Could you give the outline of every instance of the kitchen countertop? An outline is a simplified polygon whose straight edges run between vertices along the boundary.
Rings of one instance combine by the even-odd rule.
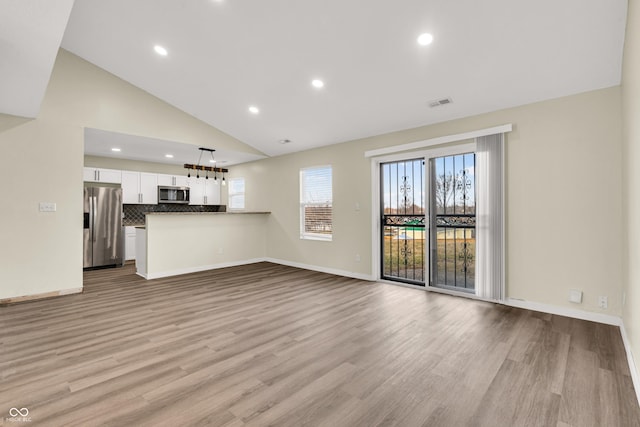
[[[253,214],[269,214],[272,212],[266,211],[233,211],[229,212],[149,212],[144,215],[232,215]]]

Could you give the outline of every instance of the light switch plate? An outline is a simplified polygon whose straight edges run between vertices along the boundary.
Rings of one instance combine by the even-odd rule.
[[[48,202],[40,202],[39,205],[39,211],[42,212],[55,212],[56,210],[56,203]]]

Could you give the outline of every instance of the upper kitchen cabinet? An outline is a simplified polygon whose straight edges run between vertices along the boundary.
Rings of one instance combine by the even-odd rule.
[[[158,184],[156,185],[163,186],[189,187],[188,183],[189,179],[185,176],[168,175],[164,174],[158,174]]]
[[[121,183],[122,179],[120,170],[104,169],[100,168],[84,167],[83,174],[83,180],[88,182],[112,183],[117,184]]]
[[[220,205],[220,187],[219,180],[217,181],[210,179],[207,180],[202,178],[199,179],[191,177],[189,185],[190,189],[190,205]]]
[[[191,178],[189,183],[190,191],[189,205],[204,205],[204,191],[205,193],[204,184],[205,186],[204,180]]]
[[[211,182],[211,180],[207,180],[205,183],[205,205],[219,205],[221,197],[220,196],[221,186],[219,180]]]
[[[126,204],[157,204],[158,200],[158,174],[130,171],[122,171],[122,181],[123,203]]]

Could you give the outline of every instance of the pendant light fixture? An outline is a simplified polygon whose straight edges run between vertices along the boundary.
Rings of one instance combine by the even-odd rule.
[[[209,166],[201,165],[202,156],[204,152],[209,152],[212,159],[208,162],[215,164],[216,161],[213,154],[217,150],[203,147],[199,147],[200,153],[199,158],[197,164],[184,164],[184,168],[189,170],[187,177],[190,178],[191,176],[191,170],[196,170],[196,178],[200,178],[199,171],[205,171],[205,179],[208,179],[208,172],[214,172],[214,181],[218,182],[217,181],[217,172],[221,172],[223,175],[223,185],[226,185],[224,177],[224,173],[228,172],[228,169],[218,168],[214,166]]]

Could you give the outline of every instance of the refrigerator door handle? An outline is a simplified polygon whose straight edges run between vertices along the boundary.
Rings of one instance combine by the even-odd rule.
[[[97,210],[97,198],[98,197],[94,196],[91,201],[91,225],[93,232],[93,242],[97,242],[95,229],[96,225],[95,222],[95,218]]]

